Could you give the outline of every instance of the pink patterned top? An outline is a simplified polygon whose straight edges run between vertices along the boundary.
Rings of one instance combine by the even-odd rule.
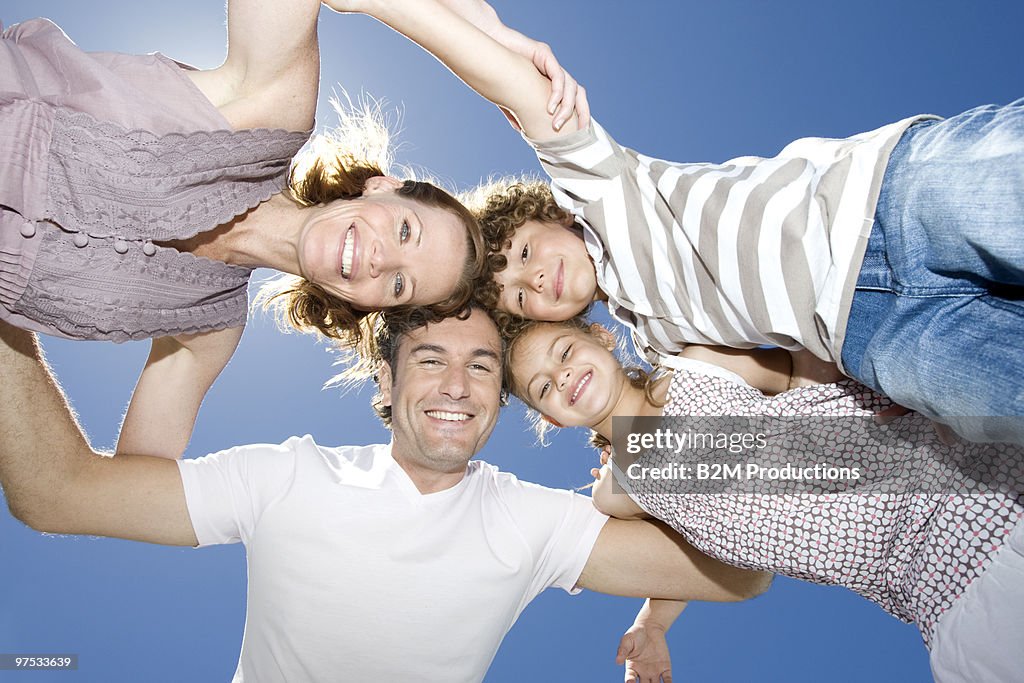
[[[616,474],[638,504],[654,517],[664,520],[702,552],[732,565],[768,571],[821,584],[844,586],[875,602],[896,618],[917,624],[927,646],[942,615],[985,568],[1024,513],[1024,497],[992,493],[973,495],[907,493],[901,494],[801,494],[797,495],[665,493],[656,482],[625,481],[618,470]],[[665,415],[765,415],[870,416],[891,404],[886,398],[851,380],[793,390],[771,397],[727,378],[678,369],[671,381]],[[917,430],[914,442],[926,448],[937,437],[931,424],[915,415],[900,419],[901,428]]]
[[[0,315],[0,319],[30,330],[75,339],[127,340],[244,325],[250,270],[160,246],[157,242],[188,238],[227,222],[284,189],[291,160],[309,134],[267,129],[234,130],[174,61],[163,56],[82,52],[53,22],[37,18],[0,31]]]

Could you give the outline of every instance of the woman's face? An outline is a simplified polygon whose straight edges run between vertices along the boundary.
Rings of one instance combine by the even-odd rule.
[[[495,280],[502,290],[497,308],[528,319],[547,321],[564,321],[580,313],[593,301],[598,290],[594,264],[588,254],[582,237],[571,229],[555,223],[530,220],[517,229],[513,235],[510,248],[502,252],[509,262],[505,269],[495,274]]]
[[[621,395],[627,378],[613,352],[614,338],[605,330],[588,332],[556,324],[541,324],[531,329],[515,344],[510,360],[512,384],[518,394],[527,404],[561,425],[594,427],[611,414]]]
[[[365,311],[381,310],[401,305],[427,305],[439,303],[451,296],[460,280],[468,253],[464,224],[455,214],[439,207],[426,205],[396,194],[393,189],[368,189],[361,198],[350,200],[338,200],[322,208],[305,226],[299,242],[299,263],[302,276],[334,295]]]

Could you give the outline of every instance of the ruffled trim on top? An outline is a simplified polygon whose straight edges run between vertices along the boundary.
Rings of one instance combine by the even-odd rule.
[[[55,108],[48,167],[47,217],[69,232],[84,232],[93,237],[119,237],[126,240],[168,240],[185,239],[228,222],[284,189],[291,160],[308,138],[308,133],[263,129],[200,131],[159,135],[143,130],[129,130],[84,113]]]

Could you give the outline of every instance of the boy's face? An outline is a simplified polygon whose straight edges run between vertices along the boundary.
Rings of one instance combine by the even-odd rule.
[[[566,320],[581,312],[594,300],[598,290],[594,264],[587,253],[583,240],[574,230],[555,223],[529,220],[514,232],[509,249],[503,252],[508,262],[506,269],[495,274],[495,279],[502,290],[498,305],[501,310],[530,319],[546,321],[559,321]]]

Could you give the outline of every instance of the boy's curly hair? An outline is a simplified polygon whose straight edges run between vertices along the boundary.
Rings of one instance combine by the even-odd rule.
[[[484,273],[474,295],[475,301],[491,311],[503,337],[507,338],[510,331],[524,318],[497,309],[500,293],[500,289],[494,278],[495,274],[504,270],[508,264],[502,252],[510,247],[514,232],[529,220],[534,220],[565,225],[574,224],[572,214],[558,206],[547,182],[531,176],[510,176],[490,180],[460,198],[476,217],[481,227],[487,254]]]

